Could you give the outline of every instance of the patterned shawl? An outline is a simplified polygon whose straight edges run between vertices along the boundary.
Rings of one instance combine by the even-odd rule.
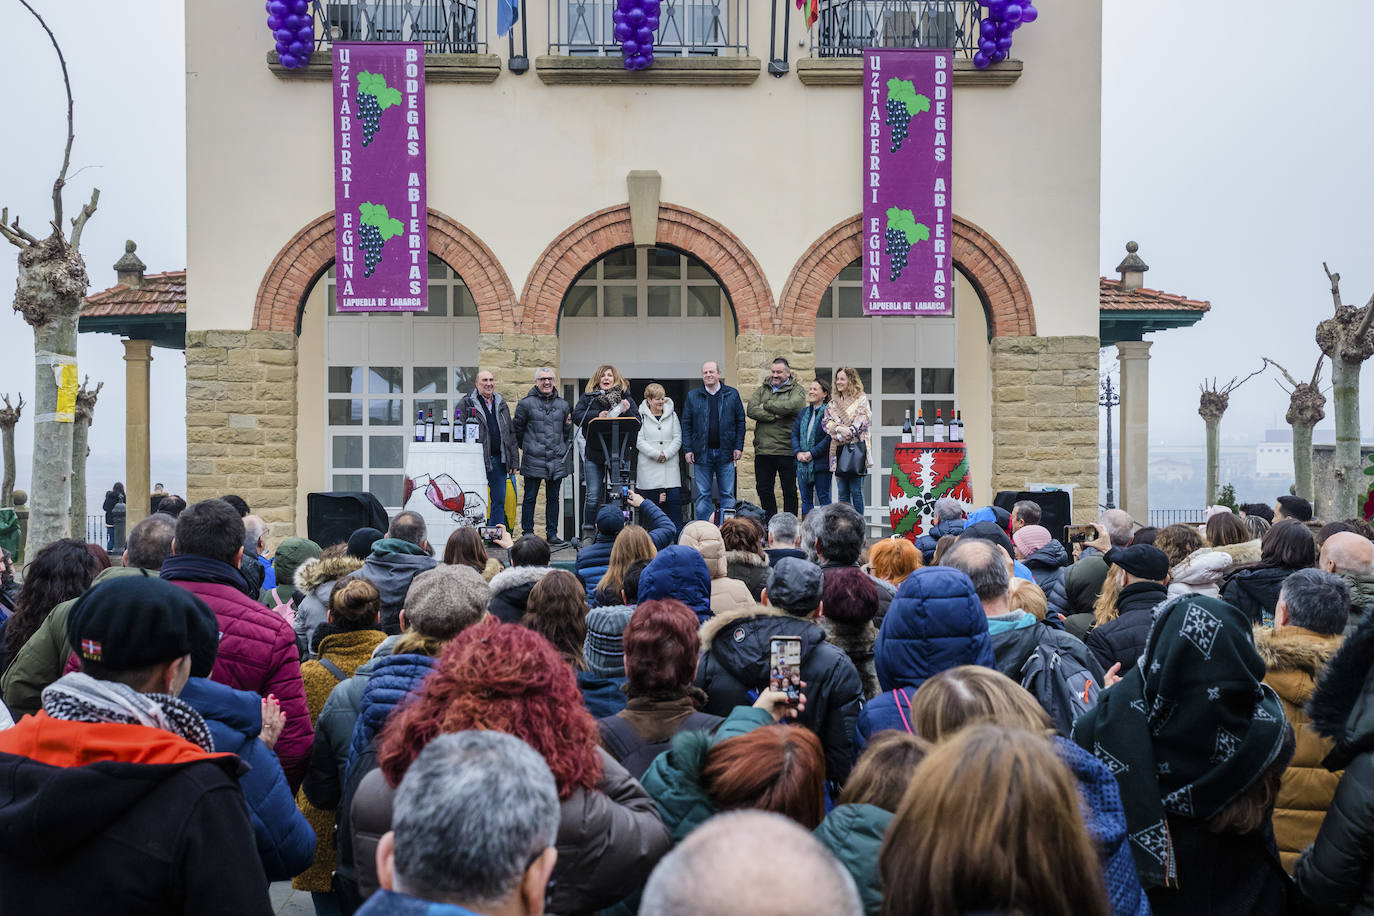
[[[142,725],[167,731],[194,743],[208,752],[214,752],[213,739],[207,725],[199,713],[179,698],[164,694],[143,694],[122,683],[98,680],[82,672],[71,672],[45,688],[40,695],[44,711],[54,719],[93,723],[118,723]]]

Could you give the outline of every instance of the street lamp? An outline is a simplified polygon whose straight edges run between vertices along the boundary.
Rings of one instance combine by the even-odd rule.
[[[1114,499],[1112,420],[1112,409],[1120,404],[1119,392],[1113,385],[1110,374],[1101,383],[1101,392],[1098,403],[1106,409],[1106,491],[1105,508],[1110,509],[1115,508]]]

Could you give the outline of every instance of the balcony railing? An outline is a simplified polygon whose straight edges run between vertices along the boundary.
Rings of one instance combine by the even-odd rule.
[[[655,34],[654,53],[656,57],[710,57],[748,54],[747,16],[747,0],[661,0],[660,25]],[[615,0],[549,0],[549,54],[571,56],[617,56],[621,54],[620,43],[614,39],[612,14],[616,7]]]
[[[333,41],[423,41],[428,53],[485,53],[487,49],[485,26],[487,14],[487,0],[333,0],[312,0],[311,6],[315,27],[317,50],[329,51]]]
[[[960,57],[971,57],[978,48],[981,7],[977,0],[820,0],[817,22],[811,33],[811,52],[814,57],[858,57],[867,48],[950,48]]]

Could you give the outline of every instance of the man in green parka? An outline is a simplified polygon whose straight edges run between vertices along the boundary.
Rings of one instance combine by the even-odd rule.
[[[792,377],[790,366],[786,358],[778,357],[772,363],[768,382],[759,386],[750,397],[746,415],[755,421],[754,439],[756,486],[760,506],[766,515],[765,522],[778,512],[774,485],[775,478],[780,481],[783,497],[783,510],[796,514],[798,509],[798,493],[796,479],[796,460],[791,448],[791,433],[796,417],[806,405],[805,393]]]

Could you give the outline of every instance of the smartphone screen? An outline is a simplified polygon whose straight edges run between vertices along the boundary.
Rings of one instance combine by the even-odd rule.
[[[1070,525],[1065,527],[1065,538],[1070,544],[1079,543],[1084,543],[1095,539],[1097,535],[1095,528],[1091,525]]]
[[[498,538],[500,533],[498,527],[494,526],[479,526],[479,536],[486,540],[494,540]]]
[[[799,637],[775,637],[770,640],[770,660],[769,685],[771,689],[783,691],[791,704],[798,705],[801,695],[801,666],[802,642]]]

